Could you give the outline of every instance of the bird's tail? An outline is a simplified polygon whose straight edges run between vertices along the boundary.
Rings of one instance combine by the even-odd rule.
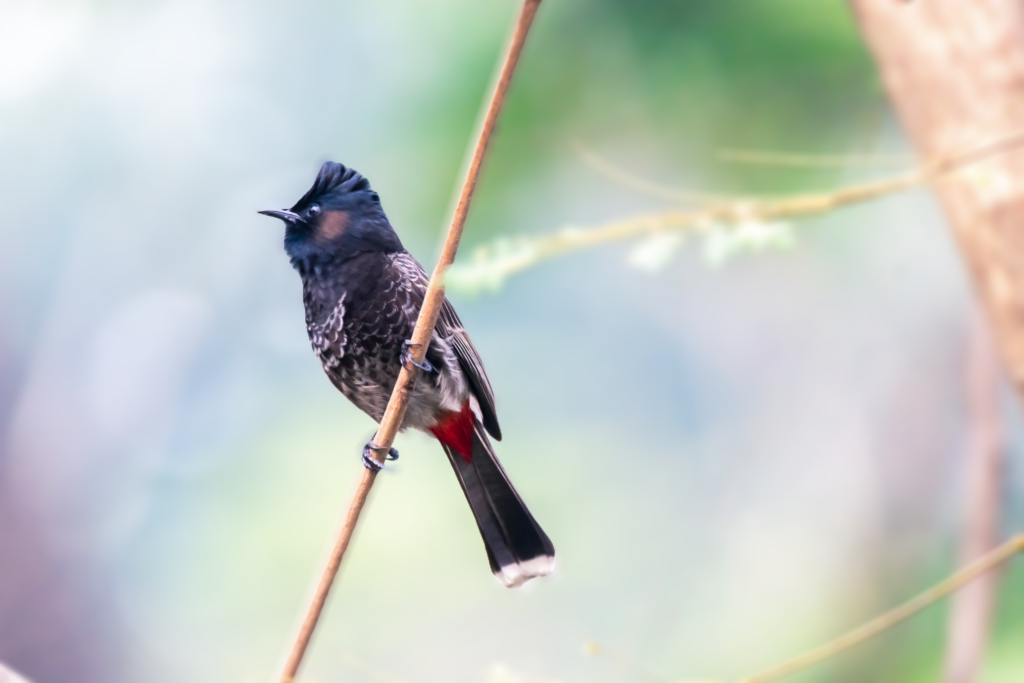
[[[468,457],[441,441],[468,501],[483,539],[493,574],[507,587],[516,587],[533,578],[550,574],[554,567],[554,548],[548,537],[535,520],[513,487],[494,453],[491,445],[478,422],[474,420]]]

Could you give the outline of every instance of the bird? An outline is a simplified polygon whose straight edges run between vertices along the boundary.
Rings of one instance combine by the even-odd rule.
[[[311,188],[289,209],[258,212],[285,222],[284,250],[301,277],[307,333],[312,347],[331,383],[354,404],[379,424],[403,364],[412,363],[410,339],[430,280],[420,263],[406,250],[383,210],[380,196],[361,173],[330,160],[322,165]],[[502,436],[496,413],[494,393],[480,357],[451,303],[445,297],[400,429],[414,428],[432,435],[440,442],[465,495],[483,541],[492,573],[505,586],[514,587],[554,571],[554,545],[523,502],[496,456],[488,435],[498,442]],[[382,467],[371,454],[380,450],[372,440],[362,449],[362,464],[375,472]],[[386,459],[397,459],[398,451],[391,448]]]

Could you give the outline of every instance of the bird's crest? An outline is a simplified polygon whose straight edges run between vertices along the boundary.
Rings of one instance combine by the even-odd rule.
[[[323,164],[315,180],[313,185],[291,209],[293,211],[298,211],[302,209],[315,198],[328,194],[339,194],[370,189],[369,181],[358,172],[339,163],[327,161]]]

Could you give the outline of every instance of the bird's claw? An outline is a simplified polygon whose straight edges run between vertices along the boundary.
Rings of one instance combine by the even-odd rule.
[[[374,456],[374,452],[382,451],[384,449],[370,441],[364,447],[361,458],[363,465],[369,470],[376,473],[383,469],[383,464],[378,461]],[[388,450],[385,460],[397,460],[399,457],[399,452],[393,447]]]
[[[421,346],[418,344],[412,344],[410,339],[403,342],[400,360],[403,367],[405,366],[407,362],[425,372],[431,372],[435,369],[430,362],[424,357],[422,364],[415,362],[412,357],[410,350],[411,348]]]

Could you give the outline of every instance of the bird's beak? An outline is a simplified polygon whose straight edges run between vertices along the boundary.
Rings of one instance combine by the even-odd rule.
[[[300,216],[292,211],[284,210],[265,210],[257,212],[260,214],[278,218],[288,223],[294,224],[299,222],[302,220]]]

